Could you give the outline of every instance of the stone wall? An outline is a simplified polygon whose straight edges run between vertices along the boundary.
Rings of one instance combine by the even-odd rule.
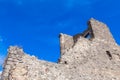
[[[88,23],[88,28],[90,28],[91,29],[93,34],[94,34],[94,38],[90,39],[86,38],[80,35],[75,43],[73,37],[62,33],[60,35],[60,46],[61,56],[58,63],[54,63],[41,60],[37,59],[35,56],[31,56],[27,54],[20,48],[16,46],[11,46],[8,50],[8,55],[6,58],[5,63],[4,61],[3,71],[1,75],[1,80],[120,80],[120,48],[115,42],[107,26],[104,24],[94,19],[90,19]]]
[[[10,47],[8,51],[8,55],[5,61],[3,66],[3,70],[2,77],[0,77],[4,80],[10,80],[8,79],[12,80],[12,71],[15,69],[16,65],[22,62],[22,57],[24,54],[23,50],[17,47],[17,46],[15,47]]]

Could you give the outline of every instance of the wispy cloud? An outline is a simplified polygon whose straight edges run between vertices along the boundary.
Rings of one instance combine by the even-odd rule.
[[[66,4],[65,4],[67,8],[71,8],[75,6],[89,6],[93,4],[94,2],[95,4],[95,0],[66,0]]]
[[[91,3],[91,1],[89,0],[67,0],[67,5],[70,7],[75,6],[73,5],[79,4],[81,6],[90,5]]]
[[[0,42],[3,42],[3,39],[0,35]]]
[[[0,67],[2,65],[5,59],[6,52],[7,48],[6,50],[5,46],[3,42],[5,40],[1,37],[3,36],[0,36]]]
[[[0,56],[0,66],[3,65],[5,58],[5,56],[1,55]]]

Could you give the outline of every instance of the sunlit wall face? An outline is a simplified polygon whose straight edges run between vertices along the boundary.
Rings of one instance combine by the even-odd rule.
[[[120,0],[114,0],[116,1],[110,0],[0,0],[0,50],[0,66],[3,62],[3,58],[6,56],[7,50],[7,48],[11,45],[17,45],[23,47],[25,52],[29,53],[29,54],[37,56],[40,59],[49,60],[47,61],[57,62],[58,59],[60,55],[59,46],[59,39],[58,37],[59,33],[65,33],[71,35],[81,32],[87,28],[86,22],[92,17],[98,20],[102,21],[108,25],[113,35],[117,42],[118,43],[120,44],[120,29],[119,25],[120,21],[119,22],[120,16]]]

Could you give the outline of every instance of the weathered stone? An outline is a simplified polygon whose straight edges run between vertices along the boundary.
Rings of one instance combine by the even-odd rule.
[[[10,69],[12,64],[8,65],[7,66],[6,64],[5,69]]]
[[[7,60],[9,61],[13,61],[13,58],[8,58]]]
[[[4,64],[4,69],[1,76],[2,78],[2,80],[120,80],[120,46],[117,45],[110,32],[107,26],[104,24],[94,19],[90,19],[90,20],[88,23],[88,28],[85,32],[81,34],[82,33],[72,36],[71,36],[61,33],[60,36],[60,47],[61,55],[58,63],[54,63],[41,60],[39,60],[35,57],[34,56],[30,56],[24,53],[22,49],[18,47],[13,47],[11,46],[8,51],[8,56],[5,62],[6,63],[7,63],[12,60],[13,60],[12,64],[10,64],[11,68],[7,67],[6,68],[7,64]],[[87,36],[89,36],[90,35],[89,39]]]

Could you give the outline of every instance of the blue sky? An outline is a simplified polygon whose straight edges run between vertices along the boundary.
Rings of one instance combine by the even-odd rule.
[[[17,45],[23,47],[25,52],[31,54],[29,55],[34,55],[40,59],[47,60],[52,62],[56,62],[59,57],[60,53],[59,48],[59,39],[58,37],[59,33],[65,33],[71,35],[81,32],[87,28],[86,22],[92,17],[105,23],[108,25],[117,43],[120,44],[120,29],[119,25],[120,21],[120,0],[0,0],[0,65],[2,65],[4,59],[7,53],[7,48],[11,45]]]

